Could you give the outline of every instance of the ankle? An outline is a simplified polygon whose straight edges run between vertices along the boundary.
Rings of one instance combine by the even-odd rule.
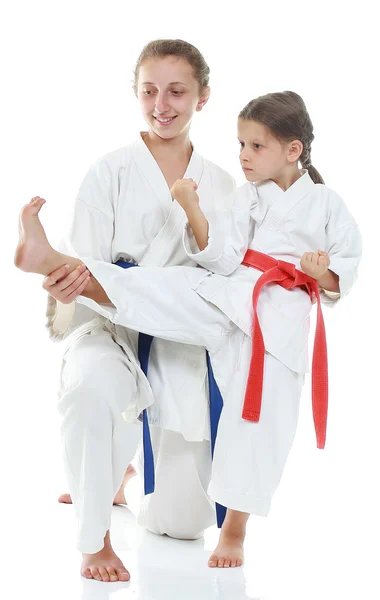
[[[236,511],[229,509],[228,508],[225,520],[222,527],[221,532],[222,534],[235,537],[244,539],[246,532],[246,527],[249,516],[249,514]]]
[[[221,530],[221,537],[223,537],[231,539],[235,539],[238,541],[243,541],[245,537],[246,533],[246,527],[227,526],[225,527],[223,526]]]
[[[109,530],[108,530],[104,538],[104,545],[103,549],[107,549],[111,548],[112,549],[110,537],[110,533]]]

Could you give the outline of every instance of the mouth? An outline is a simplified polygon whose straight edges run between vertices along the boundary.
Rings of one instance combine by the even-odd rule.
[[[169,125],[174,121],[177,116],[164,118],[165,117],[157,117],[153,115],[153,118],[158,122],[160,126],[164,126],[164,127]]]
[[[243,171],[248,172],[253,171],[253,169],[245,167],[242,167]]]

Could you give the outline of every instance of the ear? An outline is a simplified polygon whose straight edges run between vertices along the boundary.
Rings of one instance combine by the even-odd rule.
[[[301,141],[299,140],[292,140],[288,145],[288,161],[292,163],[297,162],[303,151],[303,145]]]
[[[209,87],[205,87],[202,91],[201,95],[199,99],[196,107],[196,111],[198,112],[202,110],[204,106],[207,102],[210,96],[211,91]]]

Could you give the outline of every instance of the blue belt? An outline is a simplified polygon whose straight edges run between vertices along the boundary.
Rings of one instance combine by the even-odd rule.
[[[210,359],[207,350],[206,352],[209,386],[210,414],[211,446],[212,456],[213,458],[218,425],[223,405],[223,400],[219,389],[214,377]],[[142,413],[143,431],[144,469],[144,491],[145,495],[153,493],[155,488],[155,477],[154,458],[148,420],[147,411],[145,408]],[[139,333],[138,348],[138,356],[141,368],[147,377],[150,351],[153,337],[147,334]],[[216,503],[216,508],[217,524],[219,528],[222,526],[226,512],[226,508]],[[138,266],[138,265],[120,260],[114,264],[124,268],[128,268]]]

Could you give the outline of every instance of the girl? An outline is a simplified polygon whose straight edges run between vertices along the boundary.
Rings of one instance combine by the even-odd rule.
[[[300,394],[308,364],[307,347],[312,292],[319,298],[319,287],[323,302],[332,305],[349,292],[356,278],[361,249],[358,227],[341,198],[327,187],[311,163],[312,125],[303,100],[293,91],[262,96],[250,102],[239,115],[238,128],[241,164],[248,182],[233,194],[232,209],[224,219],[211,215],[208,219],[200,212],[193,182],[178,182],[172,192],[189,217],[183,241],[188,255],[205,268],[182,267],[134,269],[128,272],[95,260],[82,258],[93,276],[79,300],[114,322],[158,337],[206,347],[209,351],[216,381],[225,401],[219,424],[209,493],[216,502],[228,507],[218,546],[208,564],[223,567],[241,564],[246,522],[250,514],[267,516],[274,493],[280,481],[296,429]],[[38,198],[25,208],[22,217],[26,234],[39,245],[38,273],[62,263],[67,258],[51,250],[35,217],[44,200]],[[318,446],[323,448],[326,405],[326,380],[314,381],[316,398],[324,403],[315,406]],[[43,270],[42,258],[49,263]]]
[[[156,462],[156,489],[154,495],[146,496],[137,521],[155,533],[186,539],[198,538],[215,521],[213,504],[207,494],[211,471],[208,414],[207,368],[204,348],[157,340],[152,345],[148,384],[137,359],[137,335],[123,327],[115,327],[104,319],[99,321],[94,311],[73,301],[86,285],[88,272],[82,268],[74,271],[64,263],[45,280],[44,286],[49,293],[49,326],[52,336],[66,340],[59,404],[61,414],[65,464],[71,497],[78,519],[78,549],[83,553],[82,574],[86,577],[106,581],[127,580],[130,576],[112,548],[109,533],[112,502],[125,502],[123,485],[132,472],[123,477],[141,438],[140,425],[129,422],[147,407]],[[81,185],[74,208],[71,227],[62,249],[66,253],[112,263],[121,259],[147,266],[196,265],[185,253],[182,244],[182,229],[187,217],[178,203],[172,201],[170,188],[177,179],[186,176],[197,181],[201,205],[206,212],[213,211],[224,202],[234,188],[234,182],[230,175],[198,154],[190,142],[190,124],[195,113],[202,110],[209,97],[209,68],[200,52],[192,45],[181,40],[155,40],[144,48],[136,64],[134,87],[147,127],[132,143],[103,157],[92,166]],[[129,411],[130,421],[126,422],[121,413]]]

